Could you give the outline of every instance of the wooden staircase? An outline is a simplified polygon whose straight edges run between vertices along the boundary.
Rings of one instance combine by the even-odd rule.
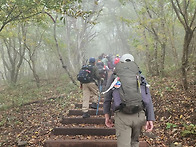
[[[82,117],[82,109],[81,111],[82,104],[75,104],[75,108],[71,110],[69,110],[67,117],[66,117],[61,120],[61,124],[63,124],[63,127],[57,127],[52,129],[51,135],[53,135],[53,139],[49,139],[45,141],[44,146],[45,147],[117,147],[117,143],[115,135],[115,129],[113,128],[107,128],[105,125],[105,120],[103,112],[103,97],[100,102],[99,107],[98,115],[96,115],[96,110],[94,109],[89,109],[89,113],[92,117],[84,119]],[[148,147],[148,144],[144,141],[140,141],[140,147]],[[58,139],[58,135],[59,136],[63,137],[60,139]]]

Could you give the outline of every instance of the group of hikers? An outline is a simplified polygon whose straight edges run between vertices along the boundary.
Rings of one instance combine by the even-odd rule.
[[[98,55],[97,63],[96,61],[95,65],[98,69],[100,77],[102,78],[102,84],[101,82],[102,87],[103,85],[105,86],[107,82],[109,72],[114,70],[115,66],[120,60],[120,56],[117,54],[115,58],[113,55],[107,55],[103,53],[99,56]]]
[[[90,106],[94,109],[98,109],[100,97],[101,94],[104,95],[103,111],[105,115],[105,124],[107,127],[111,127],[115,126],[116,131],[117,143],[118,147],[139,147],[139,136],[144,125],[147,132],[151,132],[153,128],[153,122],[155,119],[152,101],[149,89],[149,85],[146,80],[136,63],[134,61],[134,57],[130,54],[125,54],[120,57],[118,54],[116,56],[101,54],[97,59],[93,57],[90,58],[88,65],[83,66],[78,75],[77,78],[80,81],[83,92],[83,102],[82,106],[83,116],[81,116],[85,119],[90,117],[89,112],[88,114],[90,99],[92,103]],[[114,117],[115,123],[112,121],[111,116],[112,113],[114,113]],[[104,86],[104,89],[101,88]]]

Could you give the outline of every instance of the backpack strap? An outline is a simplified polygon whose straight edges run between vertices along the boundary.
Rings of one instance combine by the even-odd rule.
[[[136,82],[137,88],[137,92],[140,92],[141,94],[140,83],[140,79],[139,81],[140,77],[139,75],[136,75]]]
[[[112,82],[110,86],[106,91],[102,92],[102,94],[105,94],[106,93],[113,88],[116,83],[118,82],[119,78],[120,77],[116,77],[113,82]]]
[[[145,78],[140,72],[140,81],[142,82],[139,84],[145,86],[145,93],[148,94],[147,88],[151,87],[150,86],[145,79]]]

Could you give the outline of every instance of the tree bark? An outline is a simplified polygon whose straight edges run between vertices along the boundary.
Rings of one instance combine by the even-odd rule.
[[[182,72],[182,80],[184,88],[186,91],[188,88],[187,76],[187,72],[189,57],[189,46],[193,35],[193,31],[191,30],[187,30],[185,33],[184,42],[183,49],[182,64],[182,68],[181,66]]]
[[[151,56],[150,55],[149,46],[146,35],[145,29],[144,28],[143,34],[145,43],[146,53],[145,52],[146,56],[146,61],[148,62],[145,62],[147,67],[148,72],[151,74],[153,74],[152,65]]]
[[[77,86],[78,86],[76,82],[72,76],[71,75],[67,68],[67,67],[64,63],[63,59],[61,55],[58,43],[56,33],[56,23],[58,16],[58,14],[56,14],[56,16],[54,20],[54,38],[56,45],[57,50],[60,60],[62,64],[62,66],[65,70],[72,82]]]

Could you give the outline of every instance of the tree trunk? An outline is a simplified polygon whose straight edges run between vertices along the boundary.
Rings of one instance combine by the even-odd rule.
[[[143,32],[145,44],[146,51],[145,55],[146,53],[146,61],[148,62],[145,62],[147,67],[148,72],[151,74],[153,73],[152,66],[151,58],[149,49],[149,45],[147,39],[145,29]]]
[[[67,68],[67,65],[65,65],[61,54],[60,51],[59,45],[57,39],[56,31],[56,27],[57,23],[56,23],[58,16],[58,14],[56,14],[56,16],[54,20],[53,19],[54,23],[54,29],[53,27],[54,35],[53,33],[54,37],[55,43],[58,54],[59,57],[62,64],[63,69],[64,68],[70,79],[73,83],[74,84],[77,86],[78,86],[76,82],[72,76]]]
[[[5,54],[3,46],[1,52],[4,67],[4,71],[6,79],[7,80],[9,84],[14,85],[17,83],[19,71],[20,71],[20,68],[23,62],[23,58],[25,53],[25,49],[23,43],[22,44],[23,29],[23,25],[19,25],[18,31],[18,35],[17,38],[10,38],[12,37],[7,38],[3,38],[4,43],[7,51],[6,52]]]
[[[66,26],[66,37],[67,47],[66,47],[68,52],[68,56],[67,63],[68,61],[71,68],[75,73],[75,70],[76,72],[75,67],[73,63],[73,59],[72,56],[74,56],[70,53],[72,53],[71,38],[70,40],[71,36],[70,33],[71,35],[71,25],[73,25],[73,22],[71,22],[76,20],[72,20],[76,18],[71,18],[66,15],[64,17],[66,24],[65,28]]]
[[[187,72],[189,57],[189,50],[191,41],[193,37],[193,34],[196,29],[195,21],[196,19],[196,7],[193,9],[190,8],[188,7],[192,5],[190,4],[194,4],[193,1],[184,1],[184,3],[179,3],[179,1],[177,1],[171,0],[172,6],[173,7],[176,14],[180,22],[183,26],[185,31],[184,42],[183,47],[182,64],[181,68],[182,72],[182,83],[185,90],[189,89],[188,88],[187,76]],[[192,13],[191,12],[192,9]]]
[[[154,51],[155,65],[155,75],[158,76],[159,76],[159,70],[158,57],[158,44],[156,41],[154,44],[155,51]]]
[[[176,25],[172,24],[171,29],[171,31],[169,27],[165,28],[167,29],[167,33],[169,38],[168,39],[170,42],[172,49],[173,59],[175,63],[174,62],[175,67],[177,65],[178,68],[180,64],[179,63],[179,59],[177,51],[175,44],[175,39],[174,41],[175,35],[175,31],[174,33],[175,27],[175,26]]]
[[[37,73],[35,62],[36,58],[35,56],[36,54],[36,50],[38,46],[38,45],[30,47],[32,46],[30,45],[28,47],[27,36],[27,31],[26,29],[28,28],[23,27],[23,31],[22,29],[23,35],[23,39],[26,50],[27,51],[29,52],[27,53],[29,57],[29,59],[24,58],[27,62],[28,63],[31,70],[33,74],[36,84],[37,88],[40,88],[40,79]],[[40,45],[41,42],[41,38],[36,42],[39,42]],[[38,36],[37,34],[36,36]],[[30,44],[30,42],[28,43]]]
[[[37,73],[35,65],[34,60],[31,60],[32,66],[31,65],[32,68],[31,69],[33,73],[34,79],[35,79],[37,88],[40,88],[40,79]]]
[[[188,63],[189,55],[189,46],[193,35],[193,31],[189,29],[185,32],[184,42],[183,49],[182,64],[181,71],[182,69],[182,80],[185,91],[186,90],[188,89],[187,74]]]
[[[166,44],[164,43],[162,43],[161,46],[161,52],[162,50],[161,54],[161,58],[160,71],[162,78],[165,74],[164,72],[165,64],[164,66],[165,62],[165,56],[166,50],[165,52],[166,48]]]

